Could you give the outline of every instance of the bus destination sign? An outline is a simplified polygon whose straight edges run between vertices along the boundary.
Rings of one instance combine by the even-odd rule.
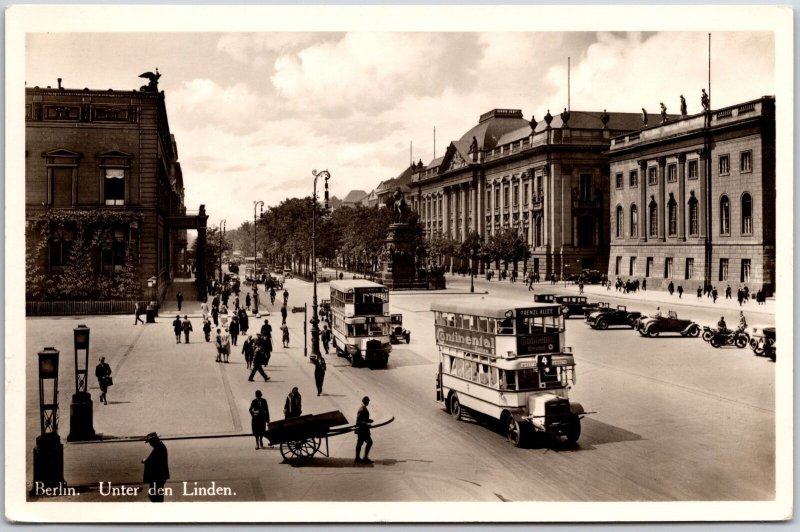
[[[469,331],[452,327],[444,326],[436,326],[436,338],[438,344],[462,349],[466,351],[491,355],[495,355],[495,345],[493,336],[486,333],[475,331]]]
[[[559,341],[559,336],[556,332],[552,334],[522,335],[517,337],[517,355],[520,356],[541,353],[554,352],[558,352],[560,348]]]
[[[552,306],[516,309],[516,318],[526,318],[548,316],[558,316],[561,311],[561,306]]]
[[[360,294],[383,293],[387,291],[387,287],[359,287],[355,290]]]

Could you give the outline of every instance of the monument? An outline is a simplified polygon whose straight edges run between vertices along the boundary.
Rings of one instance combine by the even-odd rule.
[[[393,218],[380,258],[381,265],[380,282],[391,290],[428,289],[444,289],[444,276],[433,278],[426,271],[424,276],[418,275],[415,257],[415,251],[412,246],[414,238],[414,228],[407,223],[410,210],[399,186],[393,195],[389,206],[392,210]]]

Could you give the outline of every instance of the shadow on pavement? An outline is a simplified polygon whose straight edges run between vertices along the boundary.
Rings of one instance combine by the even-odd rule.
[[[289,461],[285,460],[282,462],[290,465],[294,467],[340,468],[371,468],[377,465],[382,465],[391,466],[399,463],[414,462],[431,463],[433,461],[413,459],[403,459],[399,460],[393,459],[381,459],[375,460],[371,463],[356,462],[351,458],[332,458],[316,457],[304,462]]]

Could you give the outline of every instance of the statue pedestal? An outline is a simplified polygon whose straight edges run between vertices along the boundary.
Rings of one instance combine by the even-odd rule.
[[[421,278],[417,277],[415,257],[415,251],[412,247],[412,242],[414,238],[414,229],[406,223],[395,223],[390,226],[381,260],[380,282],[391,290],[409,290],[444,289],[444,278],[437,279],[433,286],[427,277]]]

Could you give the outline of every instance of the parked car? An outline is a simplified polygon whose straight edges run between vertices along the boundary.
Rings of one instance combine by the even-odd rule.
[[[555,302],[556,294],[551,294],[544,293],[540,294],[534,294],[534,301],[538,303],[551,303]]]
[[[293,274],[291,269],[287,268],[286,267],[283,271],[283,275],[285,279],[292,278],[293,278]]]
[[[584,308],[584,317],[586,318],[594,312],[608,312],[614,310],[610,306],[610,304],[606,302],[599,302],[596,306],[592,306],[595,304],[588,304]]]
[[[391,328],[390,339],[391,343],[399,343],[404,340],[407,344],[410,343],[410,332],[403,327],[403,318],[402,314],[391,314]]]
[[[658,337],[662,332],[673,333],[680,333],[682,336],[695,337],[699,336],[701,328],[698,324],[690,320],[678,319],[676,311],[669,311],[667,316],[658,316],[642,317],[637,320],[638,326],[638,331],[640,335],[653,338]]]
[[[641,316],[641,312],[635,311],[627,311],[626,305],[619,305],[615,308],[599,308],[589,313],[585,321],[594,329],[604,330],[611,326],[626,326],[634,328],[636,322]]]

